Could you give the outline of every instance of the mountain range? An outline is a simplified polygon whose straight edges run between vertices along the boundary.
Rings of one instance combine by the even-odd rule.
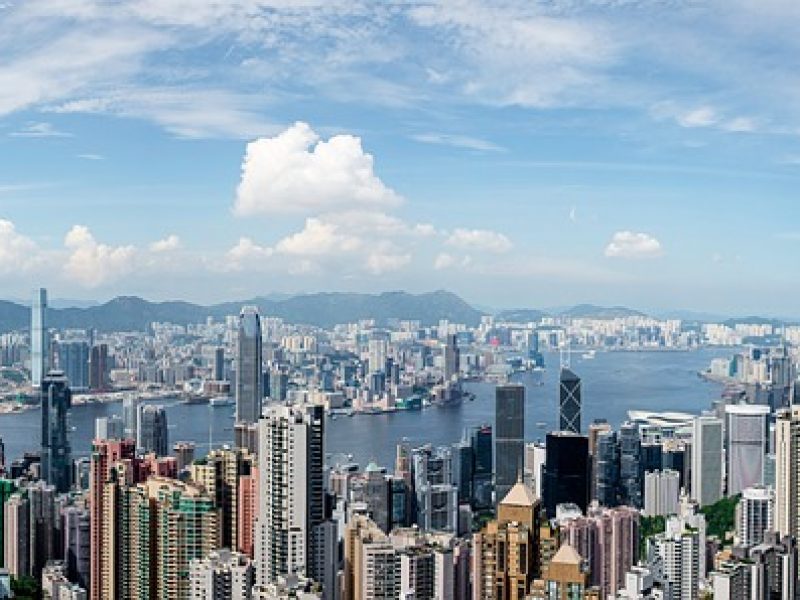
[[[151,322],[169,322],[182,325],[203,322],[209,317],[219,320],[238,313],[243,305],[256,305],[263,315],[281,318],[290,323],[312,325],[327,328],[340,323],[355,322],[362,319],[374,319],[380,326],[395,318],[421,321],[423,325],[435,325],[442,319],[475,326],[488,311],[476,308],[454,293],[441,290],[417,295],[399,291],[376,294],[350,293],[315,293],[295,295],[273,294],[246,300],[205,306],[182,301],[153,302],[134,296],[121,296],[101,304],[85,303],[81,306],[50,308],[49,325],[56,328],[95,329],[102,331],[144,331]],[[495,312],[498,321],[528,323],[549,316],[562,316],[576,318],[615,318],[633,316],[646,316],[643,312],[620,306],[607,307],[590,304],[581,304],[571,307],[560,307],[543,310],[531,308],[508,309]],[[26,330],[30,323],[30,308],[22,303],[0,300],[0,332]],[[729,324],[740,322],[779,322],[773,319],[750,317],[746,319],[729,320]],[[672,318],[680,318],[677,311],[673,311]],[[721,319],[695,319],[720,322]],[[688,314],[682,318],[693,320]],[[697,318],[701,313],[692,313]]]

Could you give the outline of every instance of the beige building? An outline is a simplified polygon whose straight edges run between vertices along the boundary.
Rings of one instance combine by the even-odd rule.
[[[587,589],[588,577],[583,560],[576,550],[568,544],[563,544],[548,565],[544,567],[542,578],[535,581],[527,600],[600,600],[600,595],[598,590]]]

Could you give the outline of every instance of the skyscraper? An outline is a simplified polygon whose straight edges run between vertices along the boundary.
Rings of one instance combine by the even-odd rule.
[[[524,472],[524,431],[525,409],[525,390],[523,386],[510,384],[497,386],[496,390],[495,433],[495,497],[498,502],[505,497]]]
[[[60,494],[69,491],[71,484],[71,453],[70,446],[67,436],[67,415],[71,405],[71,392],[64,374],[58,371],[51,371],[49,375],[42,380],[40,390],[41,412],[41,455],[42,477],[46,482],[54,486]]]
[[[251,306],[244,306],[239,317],[236,378],[236,422],[256,423],[261,415],[261,407],[263,392],[262,346],[261,322],[257,307]]]
[[[648,517],[673,515],[678,513],[679,507],[679,472],[672,470],[666,469],[662,471],[650,471],[645,473],[644,496],[644,506],[643,515]]]
[[[746,488],[764,483],[764,468],[767,451],[769,406],[759,405],[727,405],[725,408],[726,424],[727,495],[732,496],[738,494]]]
[[[137,443],[137,448],[140,452],[145,453],[153,452],[159,456],[167,456],[169,453],[169,447],[167,417],[166,412],[163,406],[151,405],[143,405],[139,407],[139,415],[137,427],[138,436]]]
[[[89,373],[89,387],[94,391],[102,391],[107,389],[108,385],[109,362],[108,359],[108,345],[104,343],[92,347],[90,356]]]
[[[581,380],[570,368],[563,367],[560,372],[559,401],[560,413],[559,430],[566,431],[577,433],[581,433]]]
[[[775,511],[775,528],[781,536],[793,536],[800,540],[800,406],[796,405],[791,408],[778,413],[775,425],[776,478]]]
[[[225,347],[216,347],[214,353],[214,357],[213,374],[216,381],[225,381]]]
[[[34,295],[31,311],[31,383],[34,388],[39,388],[49,369],[50,364],[49,357],[49,334],[47,322],[47,314],[48,306],[46,289],[40,288]]]
[[[594,498],[602,506],[612,507],[619,504],[620,490],[620,448],[617,434],[613,431],[605,431],[598,434],[596,441],[595,450],[592,458],[593,470]]]
[[[57,343],[58,368],[64,372],[68,380],[70,388],[74,391],[84,391],[89,389],[89,368],[90,352],[88,343],[84,340],[71,340],[67,341],[61,341]]]
[[[124,422],[119,416],[111,415],[113,416],[101,417],[95,418],[95,434],[94,439],[100,440],[115,439],[124,439]]]
[[[703,507],[717,502],[722,496],[722,449],[723,445],[721,420],[710,416],[695,417],[693,424],[692,469],[691,497]]]
[[[668,600],[694,600],[698,598],[700,578],[705,575],[701,572],[701,560],[702,544],[698,530],[690,526],[682,519],[678,517],[671,517],[667,519],[665,532],[648,539],[649,547],[648,557],[662,567],[662,575],[665,580],[664,598]]]
[[[272,405],[266,409],[260,421],[259,444],[259,491],[256,551],[256,567],[259,585],[265,586],[286,575],[301,572],[321,583],[324,579],[325,561],[331,563],[331,557],[318,556],[314,548],[324,547],[324,498],[323,475],[324,449],[324,410],[322,406],[296,406]]]
[[[124,433],[125,439],[136,440],[138,436],[139,398],[134,394],[128,394],[123,398],[122,409],[122,414]]]
[[[543,478],[544,492],[544,504],[548,518],[554,518],[556,514],[557,504],[568,503],[576,504],[585,513],[588,504],[589,492],[588,437],[577,434],[562,431],[546,434],[546,459]]]
[[[764,535],[766,531],[772,531],[774,526],[774,491],[770,488],[759,486],[743,489],[741,499],[736,508],[736,543],[741,546],[750,547],[760,544],[765,540]]]
[[[458,375],[460,367],[460,351],[458,347],[457,338],[456,334],[447,334],[445,344],[443,349],[444,375],[444,381],[448,382]]]
[[[192,560],[190,564],[190,590],[192,600],[251,600],[255,575],[254,568],[250,559],[245,555],[225,549],[211,552],[207,557]]]

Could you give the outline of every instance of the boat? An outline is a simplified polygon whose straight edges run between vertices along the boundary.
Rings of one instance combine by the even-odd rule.
[[[589,360],[594,359],[596,355],[596,350],[591,349],[587,351],[581,355],[582,359]]]
[[[224,396],[212,398],[209,402],[211,407],[222,407],[231,406],[235,403],[231,397]]]

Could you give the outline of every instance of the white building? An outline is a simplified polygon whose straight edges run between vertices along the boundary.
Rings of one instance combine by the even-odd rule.
[[[742,493],[742,497],[736,509],[736,540],[738,545],[750,547],[762,543],[764,539],[764,532],[772,530],[774,525],[774,491],[761,485],[744,489]]]
[[[664,584],[664,597],[670,600],[695,600],[699,597],[701,544],[698,531],[690,527],[679,517],[671,517],[667,520],[665,532],[655,536],[649,541],[648,558],[651,566],[657,573],[656,578],[660,578]]]
[[[691,477],[691,497],[702,506],[710,505],[722,498],[722,451],[723,447],[722,420],[709,416],[699,416],[694,419],[692,430]]]
[[[793,406],[790,410],[786,410],[779,413],[776,420],[775,433],[776,437],[775,458],[775,473],[776,477],[775,486],[775,529],[783,536],[791,535],[800,540],[800,488],[798,479],[798,467],[800,467],[800,406]]]
[[[764,483],[765,458],[767,453],[769,407],[762,405],[729,405],[725,407],[726,429],[727,494],[730,496],[738,494],[745,488]]]
[[[662,471],[654,471],[645,473],[644,482],[644,516],[664,516],[678,514],[679,509],[680,475],[676,470],[667,469]]]
[[[252,561],[245,555],[224,549],[210,553],[206,558],[192,560],[190,564],[190,591],[192,600],[251,600],[255,575]]]

